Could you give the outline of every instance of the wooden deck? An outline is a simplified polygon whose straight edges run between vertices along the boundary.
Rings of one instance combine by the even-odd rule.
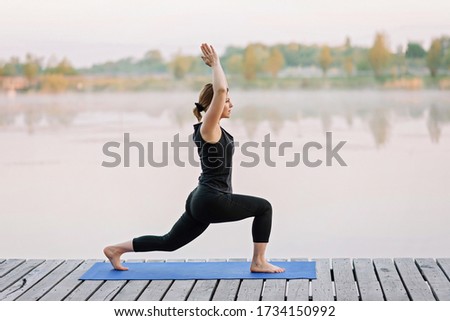
[[[105,300],[128,301],[182,301],[186,300],[219,301],[245,300],[256,301],[343,301],[347,300],[398,301],[421,301],[450,300],[450,258],[435,259],[429,258],[359,259],[337,258],[335,259],[310,259],[317,262],[317,279],[313,280],[304,279],[286,280],[279,279],[225,280],[109,281],[81,281],[77,279],[95,263],[104,260],[86,260],[76,259],[64,260],[14,259],[0,259],[0,301],[66,301]],[[130,260],[127,262],[142,262],[145,260]],[[240,261],[246,259],[234,259]]]

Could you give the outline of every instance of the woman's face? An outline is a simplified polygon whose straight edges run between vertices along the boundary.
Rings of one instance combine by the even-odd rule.
[[[230,118],[232,107],[233,109],[233,105],[230,98],[228,94],[227,95],[227,96],[223,110],[221,117],[222,118]]]

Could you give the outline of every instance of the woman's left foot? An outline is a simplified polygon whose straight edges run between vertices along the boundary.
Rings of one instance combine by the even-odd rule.
[[[112,265],[113,265],[114,269],[122,271],[126,271],[129,269],[128,268],[121,265],[120,257],[122,253],[116,247],[112,246],[107,246],[103,251],[106,257],[108,258]]]
[[[258,273],[281,273],[285,271],[285,269],[271,264],[266,261],[264,261],[260,263],[258,262],[252,262],[250,268],[251,272]]]

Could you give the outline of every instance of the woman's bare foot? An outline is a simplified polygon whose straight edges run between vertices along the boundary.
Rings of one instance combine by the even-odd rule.
[[[114,246],[106,246],[103,251],[104,253],[111,263],[116,270],[124,271],[128,270],[128,268],[121,265],[120,258],[120,257],[123,253],[120,249]]]
[[[256,261],[252,261],[250,269],[251,272],[262,273],[280,273],[285,271],[285,269],[271,264],[265,260],[263,261],[258,262]]]

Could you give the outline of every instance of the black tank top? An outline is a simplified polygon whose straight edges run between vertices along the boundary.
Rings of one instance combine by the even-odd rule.
[[[233,136],[220,126],[222,132],[220,140],[214,144],[206,142],[201,136],[200,132],[201,122],[193,125],[194,129],[193,140],[198,148],[198,152],[201,163],[202,172],[198,179],[199,184],[227,193],[232,193],[231,174],[232,176],[232,158],[234,151],[234,141]]]

